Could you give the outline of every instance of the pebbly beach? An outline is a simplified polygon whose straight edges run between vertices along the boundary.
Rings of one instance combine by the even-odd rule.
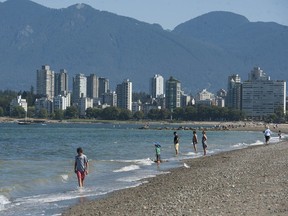
[[[154,178],[147,179],[138,187],[121,190],[112,193],[101,199],[80,203],[68,209],[62,215],[66,216],[111,215],[264,215],[288,215],[288,142],[284,141],[280,143],[250,147],[183,161],[184,167],[173,169],[167,174],[160,175]]]

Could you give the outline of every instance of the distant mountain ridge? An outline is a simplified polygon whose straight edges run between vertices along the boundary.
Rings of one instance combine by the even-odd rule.
[[[255,65],[259,65],[274,79],[283,79],[287,81],[288,27],[272,23],[252,23],[243,16],[227,12],[212,12],[188,21],[178,26],[172,31],[163,30],[161,26],[156,24],[148,24],[129,17],[119,16],[112,13],[97,10],[85,4],[77,4],[64,9],[50,9],[27,0],[9,0],[0,4],[0,75],[0,89],[7,89],[28,90],[31,85],[36,86],[36,70],[46,63],[57,73],[62,67],[68,71],[70,79],[77,73],[83,73],[87,75],[94,73],[98,76],[109,78],[113,90],[117,84],[128,78],[132,81],[134,90],[148,92],[149,78],[156,74],[160,74],[167,79],[172,75],[181,82],[186,93],[195,93],[203,88],[209,88],[214,91],[220,88],[226,88],[228,74],[237,73],[245,80],[249,72]]]

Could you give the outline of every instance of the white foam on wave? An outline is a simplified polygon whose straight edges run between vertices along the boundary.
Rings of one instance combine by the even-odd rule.
[[[126,160],[109,160],[112,162],[116,162],[129,163],[133,163],[141,165],[150,165],[154,164],[154,161],[153,160],[149,158],[144,158],[146,159],[142,159]]]
[[[14,203],[15,203],[15,205],[31,204],[44,203],[48,203],[61,201],[70,200],[77,198],[87,197],[92,196],[104,195],[108,193],[106,192],[102,192],[84,193],[84,190],[78,190],[76,191],[69,192],[67,193],[49,194],[45,194],[28,197],[24,197],[16,199]]]
[[[149,174],[151,175],[141,176],[130,176],[117,179],[116,181],[127,182],[135,182],[139,181],[144,178],[151,178],[156,176],[157,175]]]
[[[10,203],[9,199],[3,195],[0,195],[0,211],[4,210],[5,209],[5,205]]]
[[[231,146],[234,148],[241,148],[247,146],[247,144],[245,143],[238,143]]]
[[[261,145],[265,144],[263,143],[265,142],[258,140],[254,143],[250,144],[252,146]]]
[[[136,170],[141,168],[137,165],[129,165],[131,166],[126,166],[121,168],[117,170],[112,171],[114,172],[126,172]]]

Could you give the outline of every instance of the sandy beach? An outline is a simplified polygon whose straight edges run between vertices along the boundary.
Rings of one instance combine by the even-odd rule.
[[[190,168],[185,167],[173,169],[170,173],[144,180],[148,182],[137,187],[115,192],[102,199],[84,202],[78,205],[72,207],[62,214],[66,216],[111,215],[225,215],[259,215],[263,216],[267,215],[288,215],[288,142],[282,142],[277,144],[273,144],[252,147],[184,161]]]

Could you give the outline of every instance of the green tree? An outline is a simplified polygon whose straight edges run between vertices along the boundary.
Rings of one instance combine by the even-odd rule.
[[[0,115],[1,117],[4,116],[4,110],[1,106],[0,108]]]
[[[133,114],[133,118],[139,120],[143,119],[144,118],[144,114],[143,111],[137,111]]]
[[[195,106],[189,106],[185,108],[184,115],[184,119],[187,120],[191,120],[189,121],[193,120],[196,120],[197,118],[197,110]]]
[[[68,107],[67,107],[64,113],[64,117],[70,119],[75,118],[79,118],[79,112],[77,108],[78,107],[72,106]]]
[[[10,115],[11,115],[11,117],[21,118],[25,118],[26,114],[26,112],[24,108],[20,106],[17,106],[13,108]]]
[[[42,108],[41,108],[39,112],[37,113],[37,117],[40,118],[47,118],[48,116],[48,111],[46,109]]]
[[[86,117],[89,118],[94,118],[96,119],[101,116],[101,114],[102,110],[98,108],[87,108],[86,111]]]
[[[179,120],[183,120],[184,118],[184,109],[182,108],[175,108],[173,111],[173,119]]]
[[[119,113],[120,113],[120,109],[116,107],[106,107],[106,109],[105,107],[101,113],[101,118],[107,120],[114,120],[118,119]]]
[[[119,120],[127,120],[131,119],[132,115],[132,112],[130,110],[122,109],[119,114],[118,117]]]
[[[31,118],[35,117],[36,113],[35,115],[35,107],[33,106],[29,106],[28,109],[27,113],[27,117]]]
[[[59,109],[56,109],[54,112],[54,119],[59,120],[63,120],[64,116],[64,111]]]
[[[0,89],[0,107],[2,107],[4,112],[4,116],[9,116],[10,114],[10,103],[12,100],[13,99],[17,97],[17,92],[9,90],[1,91]]]

